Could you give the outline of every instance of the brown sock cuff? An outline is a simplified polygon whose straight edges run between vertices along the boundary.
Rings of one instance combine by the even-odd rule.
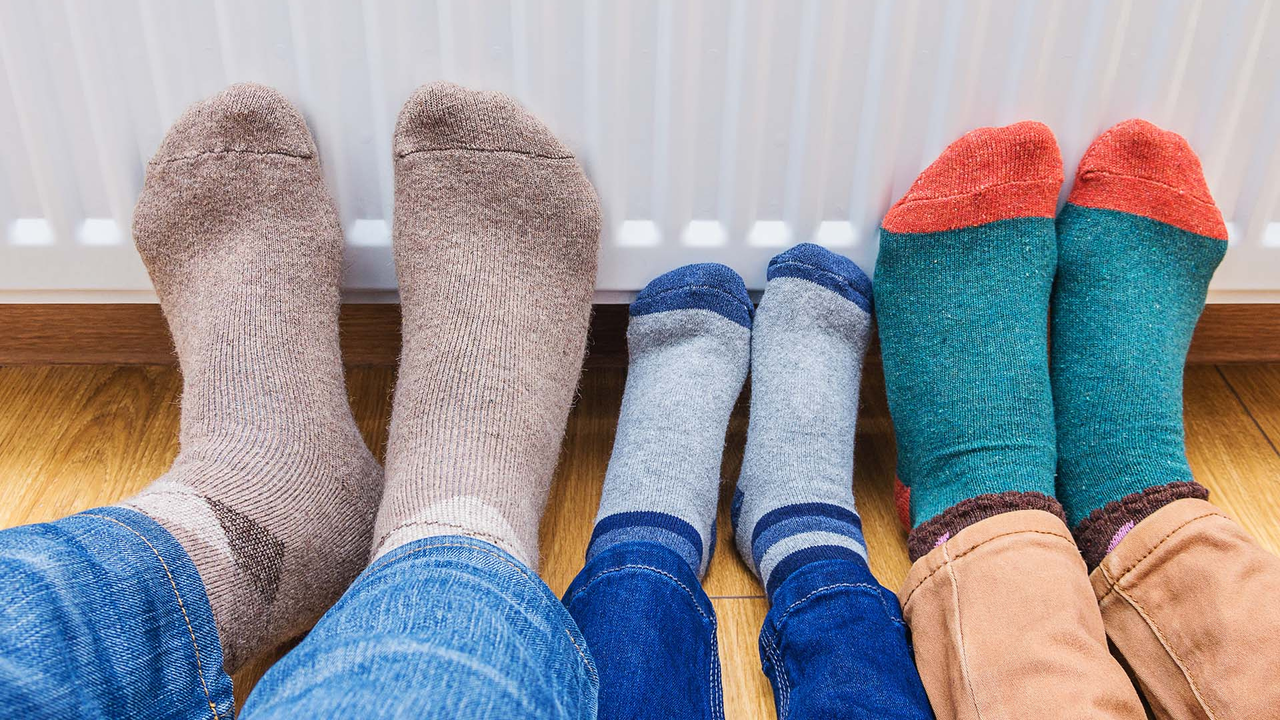
[[[1181,481],[1147,488],[1106,504],[1091,513],[1072,530],[1090,571],[1098,565],[1118,541],[1122,530],[1126,533],[1143,520],[1163,507],[1177,500],[1191,498],[1206,501],[1210,492],[1195,481]]]
[[[1065,515],[1059,501],[1040,492],[1005,491],[1007,492],[985,494],[970,498],[954,505],[933,518],[918,525],[908,536],[909,559],[914,562],[934,548],[970,525],[1003,513],[1021,510],[1041,510],[1052,514],[1066,523]]]

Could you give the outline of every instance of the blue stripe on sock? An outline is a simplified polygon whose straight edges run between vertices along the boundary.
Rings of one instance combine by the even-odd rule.
[[[806,515],[788,518],[775,522],[763,532],[757,533],[752,545],[753,563],[758,568],[762,559],[769,549],[780,540],[807,532],[825,532],[852,538],[865,547],[866,544],[860,522],[850,522],[844,519],[838,519],[823,515]]]
[[[856,528],[860,537],[862,533],[862,526],[860,518],[855,511],[834,504],[817,502],[810,502],[787,505],[768,512],[757,521],[752,536],[752,542],[753,548],[762,535],[774,525],[778,523],[796,518],[814,516],[823,517],[849,524]]]
[[[682,536],[667,529],[644,525],[616,528],[599,536],[589,545],[585,561],[590,562],[600,553],[619,544],[631,542],[643,542],[656,544],[670,549],[683,559],[696,573],[700,567],[701,548],[693,546]]]
[[[630,307],[630,315],[634,317],[661,312],[686,309],[702,309],[712,311],[747,328],[751,328],[754,309],[744,283],[738,274],[726,266],[714,263],[702,263],[683,266],[660,276],[649,283],[639,294]]]
[[[701,536],[691,524],[680,518],[670,514],[652,511],[631,511],[611,515],[601,519],[594,528],[587,552],[587,561],[603,550],[623,542],[640,541],[652,542],[666,546],[688,561],[695,573],[700,570],[702,562],[703,544]]]
[[[850,549],[840,546],[821,545],[800,550],[786,557],[775,566],[769,578],[766,588],[766,593],[771,599],[775,592],[786,580],[791,574],[810,563],[826,560],[839,559],[854,560],[865,565],[866,561],[862,556]]]
[[[772,280],[778,277],[794,277],[810,281],[835,292],[855,303],[866,312],[871,313],[872,282],[863,270],[851,260],[812,243],[805,243],[796,246],[774,257],[768,264],[767,279]]]

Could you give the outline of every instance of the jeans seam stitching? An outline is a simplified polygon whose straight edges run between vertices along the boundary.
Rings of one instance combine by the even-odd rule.
[[[896,624],[905,627],[905,623],[893,616],[878,588],[866,583],[837,583],[817,588],[790,604],[779,618],[777,625],[780,632],[790,615],[801,605],[808,601],[816,595],[831,590],[848,588],[863,589],[869,590],[876,597],[887,619]]]
[[[689,596],[698,612],[705,620],[711,620],[697,603],[696,595],[686,585],[673,575],[662,570],[650,566],[634,564],[628,564],[608,569],[595,575],[584,586],[580,588],[569,598],[565,601],[566,605],[571,604],[594,584],[606,575],[629,569],[646,570],[664,576],[678,585]]]
[[[589,665],[588,659],[586,655],[567,628],[562,628],[568,638],[578,653],[583,662]]]
[[[723,694],[719,661],[716,620],[713,616],[710,620],[711,626],[711,652],[709,660],[709,680],[713,695],[711,713],[713,720],[724,720],[723,709]],[[717,698],[719,702],[715,702]]]
[[[178,587],[163,557],[151,542],[138,531],[129,525],[117,519],[108,516],[89,513],[81,513],[82,516],[106,520],[117,524],[133,533],[147,545],[160,563],[170,584],[187,627],[192,643],[197,669],[197,676],[199,680],[207,702],[215,720],[221,720],[215,703],[212,699],[208,686],[203,676],[203,667],[197,640]]]
[[[791,690],[789,676],[785,667],[781,660],[779,652],[773,642],[772,635],[765,635],[764,640],[765,647],[774,665],[779,682],[781,693],[779,700],[779,712],[780,720],[787,720],[789,708],[789,698]]]

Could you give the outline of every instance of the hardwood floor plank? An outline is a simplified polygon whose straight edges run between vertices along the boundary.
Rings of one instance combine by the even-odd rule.
[[[175,368],[138,366],[123,367],[56,368],[32,379],[40,391],[26,409],[4,407],[4,414],[21,413],[21,423],[9,432],[4,453],[0,453],[0,477],[4,477],[0,518],[5,526],[46,521],[125,498],[165,471],[177,451],[178,395],[180,380]],[[21,374],[14,367],[0,369],[0,383],[20,382]]]
[[[347,388],[354,418],[367,445],[381,463],[384,459],[386,442],[390,419],[395,378],[395,368],[382,366],[359,366],[346,368]]]
[[[0,366],[0,519],[0,527],[47,520],[126,497],[166,470],[176,452],[181,379],[173,366]],[[1185,392],[1188,454],[1195,474],[1213,492],[1212,500],[1228,511],[1273,552],[1280,550],[1280,459],[1273,446],[1280,433],[1280,366],[1189,366]],[[611,449],[625,380],[624,368],[595,366],[585,370],[580,397],[570,417],[567,436],[542,528],[542,575],[559,595],[581,567]],[[718,532],[720,544],[704,584],[717,610],[728,718],[772,718],[773,701],[757,655],[758,631],[768,608],[758,582],[735,553],[727,508],[740,466],[747,427],[747,396],[743,394],[731,420],[724,463]],[[858,431],[855,485],[875,575],[888,587],[896,590],[908,568],[904,538],[891,501],[896,454],[880,368],[873,362],[866,370]],[[348,385],[356,420],[369,446],[382,457],[395,370],[380,366],[349,368]],[[242,697],[271,662],[271,657],[237,674],[237,695]]]
[[[1219,372],[1213,366],[1192,366],[1187,369],[1184,398],[1188,458],[1196,478],[1210,490],[1212,502],[1228,512],[1271,552],[1280,554],[1280,483],[1275,482],[1280,475],[1280,457]]]
[[[1260,429],[1268,438],[1273,449],[1280,453],[1280,364],[1265,364],[1261,365],[1224,365],[1217,368]]]
[[[717,616],[717,639],[719,646],[726,720],[770,720],[776,717],[771,687],[762,671],[758,650],[759,632],[769,608],[764,598],[721,598],[711,600]]]

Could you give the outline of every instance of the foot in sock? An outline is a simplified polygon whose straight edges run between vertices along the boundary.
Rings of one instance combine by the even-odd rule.
[[[1001,128],[984,128],[970,132],[947,148],[884,218],[874,291],[887,394],[897,439],[899,477],[909,489],[912,525],[908,548],[913,561],[970,524],[1012,510],[1039,509],[1063,516],[1054,495],[1055,435],[1047,356],[1048,304],[1057,260],[1053,216],[1062,177],[1062,161],[1051,131],[1039,123],[1025,122]]]
[[[387,451],[387,485],[375,528],[375,558],[414,540],[439,535],[465,535],[495,544],[530,567],[536,567],[538,529],[582,363],[595,279],[600,220],[597,196],[572,154],[538,121],[507,96],[438,83],[419,89],[401,110],[394,138],[396,184],[393,244],[401,296],[403,345]]]
[[[149,166],[134,218],[134,235],[157,292],[174,339],[184,379],[181,414],[180,451],[170,471],[123,505],[151,516],[176,537],[190,555],[208,592],[229,671],[305,629],[336,600],[367,563],[374,514],[382,488],[382,472],[360,437],[348,406],[338,342],[338,320],[342,238],[335,207],[324,186],[315,146],[300,114],[273,89],[249,84],[234,86],[189,108],[169,132]]]
[[[776,256],[768,265],[766,290],[756,316],[751,345],[751,402],[748,438],[731,512],[739,553],[760,578],[770,597],[793,572],[811,563],[838,558],[866,560],[866,547],[853,493],[854,440],[862,364],[869,336],[871,303],[871,280],[851,261],[813,244],[800,245]]]
[[[588,561],[604,550],[626,542],[646,541],[664,545],[683,558],[700,577],[705,571],[715,546],[714,529],[725,435],[731,413],[748,371],[753,308],[742,279],[730,268],[716,264],[694,264],[666,273],[645,286],[631,306],[628,333],[630,362],[614,447],[604,482],[600,506],[587,555]]]
[[[1205,302],[1208,283],[1226,250],[1226,228],[1210,195],[1197,158],[1183,138],[1138,119],[1115,126],[1097,139],[1083,157],[1068,202],[1058,221],[1059,268],[1052,300],[1052,377],[1057,426],[1058,458],[1057,492],[1089,567],[1095,566],[1137,523],[1169,502],[1183,498],[1207,498],[1207,491],[1194,481],[1185,455],[1182,408],[1183,368],[1191,336]]]

